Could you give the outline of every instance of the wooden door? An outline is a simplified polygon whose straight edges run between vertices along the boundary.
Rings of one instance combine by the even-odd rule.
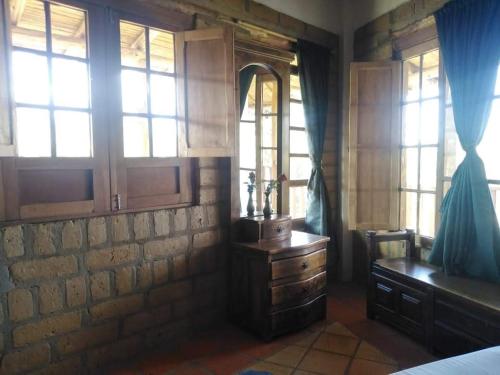
[[[233,30],[229,27],[188,31],[176,34],[176,67],[178,76],[177,87],[179,123],[179,156],[190,157],[214,157],[233,156],[235,139],[235,116]]]
[[[399,229],[399,178],[400,154],[399,150],[400,138],[400,88],[401,66],[400,62],[376,62],[372,63],[352,63],[350,78],[349,145],[349,229]]]

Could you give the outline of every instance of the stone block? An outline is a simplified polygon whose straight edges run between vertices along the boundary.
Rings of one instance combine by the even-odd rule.
[[[205,216],[204,207],[202,206],[195,206],[190,208],[191,228],[192,229],[200,229],[206,226],[206,220]]]
[[[130,335],[130,334],[143,332],[147,329],[156,326],[167,323],[171,318],[171,305],[166,305],[149,311],[145,311],[128,317],[124,320],[123,331],[123,335]]]
[[[92,320],[96,321],[101,320],[128,315],[137,312],[143,308],[144,303],[144,299],[142,294],[136,294],[134,295],[117,298],[107,301],[101,303],[91,307],[90,309],[90,313]]]
[[[58,352],[64,355],[83,351],[101,344],[108,343],[118,338],[118,321],[114,321],[106,324],[89,328],[72,333],[58,339],[56,345]]]
[[[134,224],[133,222],[134,230],[135,240],[142,240],[146,239],[150,237],[150,221],[149,214],[150,213],[146,212],[145,213],[141,213],[134,215]]]
[[[184,298],[188,296],[192,293],[192,283],[190,279],[173,283],[154,289],[150,291],[149,296],[149,302],[151,306],[157,306],[165,304],[178,299]]]
[[[211,231],[210,231],[199,233],[193,235],[193,247],[196,248],[209,247],[219,243],[220,239],[220,234],[218,230],[213,230]]]
[[[139,255],[139,246],[136,244],[128,244],[124,245],[118,246],[101,250],[93,250],[88,252],[86,256],[86,264],[90,270],[97,270],[107,268],[115,267],[132,262],[138,259]]]
[[[187,236],[180,236],[182,237],[168,238],[161,240],[156,240],[147,242],[144,246],[144,255],[145,259],[149,260],[156,259],[160,259],[187,251],[189,244]]]
[[[154,283],[157,284],[163,284],[167,282],[168,278],[168,260],[164,259],[165,260],[160,260],[153,262],[153,275]]]
[[[68,221],[63,224],[62,233],[62,246],[64,250],[77,250],[81,248],[83,243],[83,238],[82,227],[83,221]]]
[[[130,238],[129,230],[128,215],[117,215],[112,217],[111,221],[112,225],[112,238],[114,242],[128,241]]]
[[[63,292],[61,287],[58,282],[54,281],[49,281],[51,282],[41,283],[39,291],[39,309],[41,314],[46,314],[61,310],[63,307]]]
[[[13,342],[15,347],[21,347],[25,345],[33,343],[76,330],[81,327],[81,316],[80,312],[72,312],[64,314],[49,317],[36,322],[30,323],[16,327],[13,331]]]
[[[8,258],[18,257],[24,255],[24,243],[23,226],[19,225],[5,227],[3,234],[3,244],[5,255]]]
[[[9,320],[16,322],[21,321],[32,317],[34,313],[33,298],[31,291],[27,289],[14,289],[8,293],[8,298]]]
[[[152,270],[151,263],[144,263],[138,266],[137,267],[136,271],[137,281],[137,287],[141,289],[145,289],[150,287],[152,284]]]
[[[174,212],[174,229],[176,232],[185,231],[187,227],[187,216],[186,209],[182,208],[180,209],[176,209]]]
[[[117,291],[119,295],[127,294],[133,291],[134,285],[134,269],[132,266],[125,267],[115,270],[115,282]]]
[[[100,272],[90,276],[90,286],[91,296],[93,301],[104,299],[110,296],[110,276],[109,272]]]
[[[153,213],[154,221],[154,227],[155,235],[156,237],[167,236],[170,232],[170,212],[166,210],[160,210]]]
[[[105,218],[90,218],[88,225],[88,242],[91,247],[96,246],[103,244],[107,241],[107,227]]]
[[[51,279],[70,275],[76,273],[78,270],[78,264],[76,256],[57,256],[55,257],[19,262],[16,263],[11,266],[11,274],[15,280],[24,281],[35,279]]]
[[[2,373],[6,375],[18,374],[35,369],[48,364],[50,360],[50,347],[47,342],[21,350],[11,351],[5,355],[2,361]]]
[[[79,276],[74,278],[66,280],[66,297],[67,303],[69,307],[81,306],[81,305],[85,304],[86,300],[86,286],[85,277]]]
[[[186,277],[188,272],[188,259],[186,255],[182,254],[177,256],[176,256],[172,259],[173,267],[173,278],[177,280]]]

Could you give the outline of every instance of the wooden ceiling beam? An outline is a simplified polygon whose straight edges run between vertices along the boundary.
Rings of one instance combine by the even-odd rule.
[[[18,0],[14,3],[12,15],[13,17],[12,21],[14,26],[18,25],[24,13],[26,6],[26,0]]]

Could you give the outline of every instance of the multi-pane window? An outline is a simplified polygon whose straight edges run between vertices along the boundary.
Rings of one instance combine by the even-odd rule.
[[[401,162],[401,203],[400,210],[402,227],[414,229],[421,236],[434,237],[439,217],[439,208],[443,198],[450,187],[452,175],[462,161],[465,155],[457,135],[453,119],[453,112],[448,83],[442,73],[443,69],[438,48],[404,60],[403,65]],[[497,81],[489,123],[483,138],[477,150],[484,163],[497,215],[500,219],[500,169],[497,164],[500,159],[500,149],[495,145],[500,136],[500,77]]]
[[[302,101],[300,82],[298,74],[296,74],[296,70],[292,68],[292,73],[290,76],[290,149],[289,153],[290,157],[289,195],[290,215],[294,218],[304,218],[306,213],[307,197],[307,185],[311,170],[311,165],[309,155],[307,136],[305,126],[304,111]]]
[[[483,162],[497,216],[500,224],[500,169],[499,165],[500,155],[500,149],[497,142],[500,138],[500,65],[495,89],[492,99],[492,106],[489,121],[481,142],[477,147],[477,151]],[[450,94],[447,84],[446,99],[444,150],[444,166],[443,189],[445,194],[451,186],[451,180],[453,173],[465,157],[465,153],[460,144],[455,128]]]
[[[260,73],[255,75],[250,86],[245,105],[240,121],[240,182],[241,187],[240,194],[242,210],[244,213],[248,196],[247,189],[244,183],[248,181],[249,172],[255,172],[257,184],[254,196],[257,210],[262,210],[264,201],[264,189],[270,181],[276,179],[278,175],[278,134],[280,130],[278,124],[279,115],[278,110],[278,82],[272,74],[268,73],[264,74]],[[275,209],[277,208],[277,193],[275,190],[270,197]]]
[[[89,63],[87,35],[87,14],[84,10],[55,3],[36,0],[15,1],[10,0],[11,33],[13,49],[12,54],[13,83],[17,141],[17,154],[22,157],[89,157],[93,156],[92,131],[92,114],[90,96]]]
[[[121,68],[122,112],[124,157],[177,157],[177,134],[174,41],[173,33],[171,33],[125,21],[120,21]]]
[[[435,228],[437,181],[437,167],[440,121],[440,62],[439,49],[404,60],[403,67],[402,133],[401,162],[401,221],[406,228],[414,229],[419,234],[430,237],[434,236]]]

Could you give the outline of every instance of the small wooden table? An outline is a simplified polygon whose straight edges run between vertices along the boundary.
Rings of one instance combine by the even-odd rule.
[[[326,264],[327,253],[326,246],[330,238],[292,230],[290,238],[282,240],[272,240],[252,242],[233,242],[231,259],[230,316],[234,323],[252,330],[267,340],[284,333],[302,328],[326,316],[326,287],[327,283]]]

